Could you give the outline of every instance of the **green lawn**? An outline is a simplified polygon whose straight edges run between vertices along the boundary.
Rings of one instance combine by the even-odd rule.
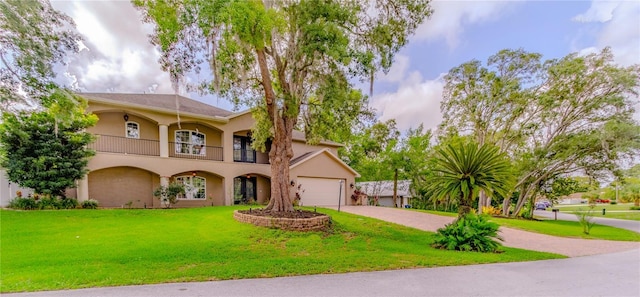
[[[640,233],[635,232],[628,230],[597,224],[592,227],[589,235],[584,234],[582,227],[577,221],[547,220],[540,221],[516,219],[495,218],[490,219],[502,226],[520,229],[533,232],[563,237],[570,237],[588,239],[596,239],[620,241],[640,241]]]
[[[607,204],[597,204],[592,211],[592,215],[598,217],[613,218],[617,219],[636,220],[640,221],[640,210],[630,210],[630,207],[633,206],[633,203],[626,203],[624,204],[617,204],[613,205]],[[571,205],[567,206],[561,205],[554,206],[554,208],[558,208],[560,212],[571,213],[578,211],[585,211],[589,210],[589,205],[583,204],[585,205]],[[602,209],[606,209],[605,215],[602,214]],[[548,209],[549,212],[552,209]]]
[[[588,236],[582,232],[582,226],[577,221],[545,220],[540,221],[534,220],[500,218],[492,217],[491,220],[497,223],[501,226],[510,227],[538,233],[563,237],[569,237],[589,239],[615,240],[618,241],[640,241],[640,234],[629,230],[596,224],[592,229]],[[426,210],[416,210],[433,214],[454,217],[458,215],[455,213]]]
[[[537,260],[559,258],[565,256],[504,247],[504,253],[490,254],[437,250],[430,247],[433,234],[372,219],[323,209],[332,216],[335,228],[332,233],[313,232],[309,233],[289,232],[256,227],[234,221],[231,213],[239,207],[211,207],[207,208],[160,210],[121,210],[0,211],[0,292],[30,291],[174,282],[215,280],[361,271]]]

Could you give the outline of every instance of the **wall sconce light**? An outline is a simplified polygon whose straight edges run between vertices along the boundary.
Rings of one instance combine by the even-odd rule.
[[[247,179],[250,179],[251,177],[250,173],[249,175],[248,173],[246,176]]]
[[[126,121],[124,122],[128,121],[129,117],[128,114],[125,113],[123,117],[123,119]]]
[[[350,188],[353,189],[354,187],[354,183],[350,183]]]
[[[252,136],[252,132],[250,131],[248,131],[246,135],[247,135],[248,138],[251,138]]]
[[[290,184],[292,187],[295,186],[295,181],[293,180],[291,180]]]
[[[195,177],[197,174],[194,170],[192,173],[192,177],[193,175]]]

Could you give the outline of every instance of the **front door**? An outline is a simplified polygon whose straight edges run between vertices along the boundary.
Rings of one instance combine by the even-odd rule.
[[[234,204],[247,204],[255,202],[257,198],[257,177],[245,177],[243,176],[234,178]]]

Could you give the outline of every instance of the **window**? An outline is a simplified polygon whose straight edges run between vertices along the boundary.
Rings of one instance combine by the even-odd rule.
[[[251,138],[247,137],[234,136],[234,144],[233,142],[234,150],[234,161],[238,162],[242,162],[255,163],[256,161],[256,155],[255,151],[251,147]]]
[[[139,125],[138,123],[134,122],[127,121],[126,124],[126,131],[125,131],[127,139],[128,138],[136,138],[136,139],[140,138],[140,134]]]
[[[180,130],[175,132],[176,145],[175,147],[176,153],[185,154],[204,155],[206,154],[205,145],[205,135],[197,131],[185,130]]]
[[[194,176],[180,176],[176,178],[176,182],[182,183],[185,187],[185,194],[178,195],[177,199],[205,199],[206,195],[206,179],[202,177]]]

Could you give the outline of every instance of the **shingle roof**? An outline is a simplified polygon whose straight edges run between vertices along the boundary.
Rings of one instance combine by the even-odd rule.
[[[91,99],[98,100],[104,99],[128,104],[145,106],[165,109],[168,111],[176,111],[176,96],[172,94],[144,94],[122,93],[78,93],[79,95],[91,100]],[[218,117],[226,117],[232,114],[232,112],[181,96],[178,96],[179,104],[179,111],[182,112],[200,115]]]

